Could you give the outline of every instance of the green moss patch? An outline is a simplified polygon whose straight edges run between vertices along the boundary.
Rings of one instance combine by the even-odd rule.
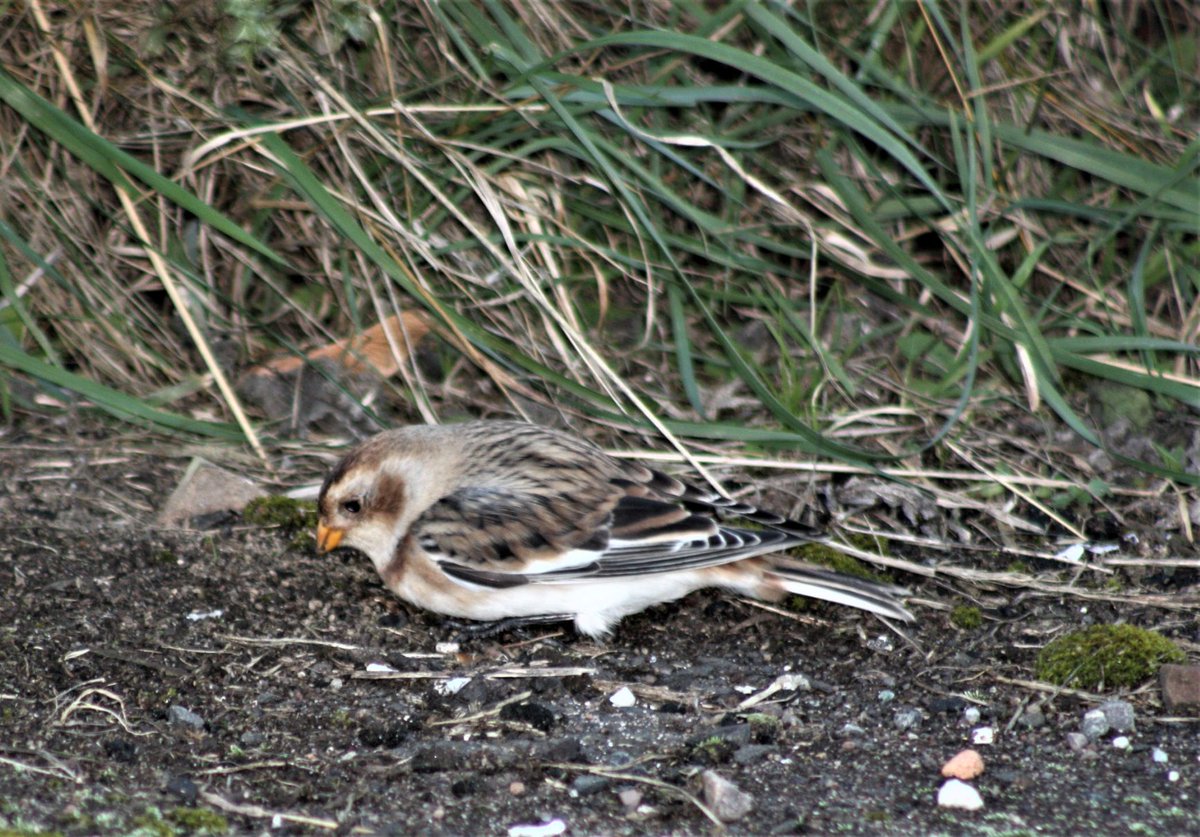
[[[834,547],[823,543],[811,543],[800,547],[797,551],[798,556],[803,560],[816,565],[823,566],[842,574],[884,584],[890,583],[888,579],[872,570],[870,566],[861,561],[838,550]]]
[[[959,605],[952,610],[950,614],[950,620],[956,627],[966,630],[975,630],[982,626],[983,622],[982,613],[978,607],[969,605]]]
[[[1186,656],[1173,642],[1157,633],[1130,625],[1118,625],[1097,625],[1059,637],[1043,648],[1036,661],[1036,673],[1039,679],[1059,685],[1084,689],[1095,689],[1102,686],[1122,688],[1135,686],[1150,677],[1165,663],[1183,662]]]
[[[310,501],[301,501],[282,496],[266,496],[251,500],[243,511],[242,516],[247,523],[263,526],[277,526],[289,530],[306,529],[315,526],[317,521],[316,504]]]
[[[197,808],[178,807],[167,813],[167,819],[177,826],[180,830],[187,834],[200,835],[220,835],[228,833],[229,829],[228,822],[224,816],[214,811],[203,808]]]

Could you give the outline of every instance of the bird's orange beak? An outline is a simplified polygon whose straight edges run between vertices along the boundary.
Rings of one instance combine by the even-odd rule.
[[[345,535],[346,530],[327,526],[323,523],[318,523],[316,539],[319,553],[325,553],[334,550],[339,546]]]

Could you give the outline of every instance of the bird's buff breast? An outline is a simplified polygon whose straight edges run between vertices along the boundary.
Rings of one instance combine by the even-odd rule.
[[[431,611],[464,618],[480,618],[471,614],[478,607],[480,594],[456,583],[444,574],[416,543],[411,534],[407,534],[394,551],[391,561],[386,565],[378,568],[383,583],[392,593],[413,604]]]

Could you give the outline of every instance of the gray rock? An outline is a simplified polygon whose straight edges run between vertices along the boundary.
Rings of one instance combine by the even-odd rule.
[[[1036,705],[1032,705],[1025,708],[1021,716],[1021,723],[1027,727],[1033,729],[1039,728],[1045,724],[1046,720],[1041,707]]]
[[[205,722],[199,715],[184,707],[177,705],[173,705],[168,708],[167,714],[169,723],[179,725],[183,725],[202,730],[205,726]]]
[[[1088,710],[1083,717],[1081,724],[1081,731],[1089,740],[1093,741],[1097,740],[1106,734],[1110,728],[1110,723],[1104,712],[1099,709]]]
[[[1164,706],[1170,712],[1187,712],[1190,708],[1200,705],[1200,665],[1164,664],[1160,670],[1160,684]]]
[[[772,745],[756,744],[748,744],[739,748],[733,753],[732,758],[735,763],[741,765],[748,765],[762,760],[771,753],[777,752],[778,748]]]
[[[895,712],[893,720],[896,727],[901,730],[906,730],[911,729],[919,725],[922,719],[922,714],[920,710],[914,707],[899,707]]]
[[[1066,734],[1066,741],[1071,750],[1077,752],[1084,750],[1088,746],[1089,740],[1087,736],[1080,732],[1071,731]]]
[[[1109,700],[1101,704],[1098,708],[1104,715],[1111,729],[1117,732],[1132,732],[1135,728],[1135,709],[1129,702],[1121,700]]]
[[[730,822],[740,819],[754,809],[754,797],[738,788],[735,784],[711,770],[705,770],[701,777],[705,803],[721,821]]]
[[[159,513],[158,524],[167,527],[183,526],[192,518],[225,511],[240,511],[253,499],[266,495],[266,491],[256,483],[244,477],[221,468],[201,458],[197,457],[192,459],[179,482]]]
[[[611,780],[603,776],[592,774],[580,774],[571,782],[571,789],[580,796],[587,796],[595,793],[609,786]]]

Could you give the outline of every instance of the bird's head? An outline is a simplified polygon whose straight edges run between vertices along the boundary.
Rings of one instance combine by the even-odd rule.
[[[441,436],[450,437],[443,429],[417,426],[387,431],[365,442],[346,455],[327,476],[318,499],[317,547],[322,554],[343,546],[361,550],[380,569],[391,561],[396,547],[416,518],[445,492],[459,469],[453,447]]]
[[[357,549],[368,555],[377,566],[389,560],[399,538],[403,533],[400,529],[407,503],[406,479],[380,453],[367,445],[348,454],[330,473],[323,484],[318,501],[317,545],[319,552],[324,553],[343,546]]]

